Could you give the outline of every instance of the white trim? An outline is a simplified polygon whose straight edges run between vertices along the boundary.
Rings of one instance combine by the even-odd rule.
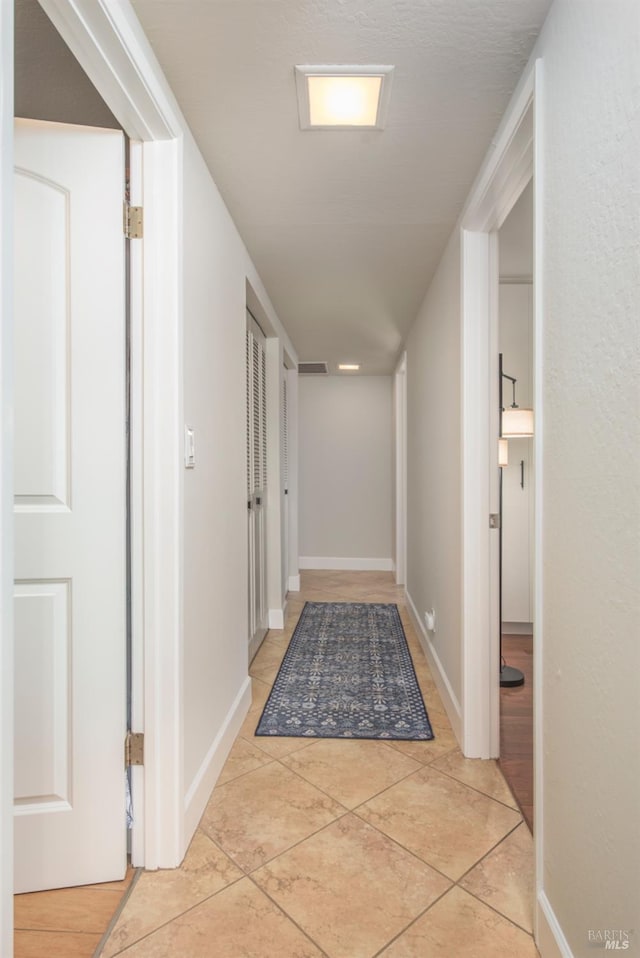
[[[543,60],[537,59],[535,65],[534,139],[534,167],[535,171],[533,204],[534,234],[533,330],[534,336],[533,361],[533,378],[534,407],[536,411],[536,428],[533,440],[534,474],[533,597],[533,616],[535,631],[533,654],[534,688],[533,692],[534,732],[534,791],[535,825],[534,833],[536,886],[538,900],[544,897],[544,828],[545,824],[544,803],[544,774],[543,731],[544,687],[543,683],[544,643],[544,617],[543,613],[544,581],[543,543],[544,489],[544,442],[545,412],[543,381],[544,360],[543,259],[544,215],[544,165],[543,160],[544,140],[543,117],[544,77]],[[536,924],[536,939],[540,933],[540,925]]]
[[[535,61],[525,71],[495,139],[493,149],[481,169],[461,217],[462,428],[461,433],[463,522],[462,710],[464,730],[463,751],[467,757],[492,758],[499,754],[499,695],[497,581],[497,533],[489,528],[489,514],[496,511],[493,457],[497,434],[497,356],[493,356],[496,336],[496,294],[498,273],[495,255],[496,238],[490,234],[502,224],[533,172],[533,103],[535,84]]]
[[[440,660],[435,647],[422,622],[409,592],[405,590],[408,610],[418,637],[444,705],[454,733],[460,744],[462,740],[462,714],[460,704],[451,686],[445,670]]]
[[[284,623],[286,607],[286,603],[284,608],[268,609],[268,625],[269,629],[281,630],[284,629]]]
[[[41,0],[41,5],[108,106],[131,138],[146,141],[171,139],[181,135],[185,127],[184,119],[131,5],[127,3],[115,3],[111,0]]]
[[[533,623],[521,622],[510,622],[502,621],[502,631],[504,635],[533,636]]]
[[[247,675],[223,723],[210,747],[185,796],[185,835],[188,840],[195,831],[231,748],[246,716],[251,706],[251,679]]]
[[[460,219],[463,229],[483,232],[500,229],[533,174],[533,112],[530,108],[533,104],[535,81],[535,61],[528,63],[501,123],[490,152],[482,166],[471,190]]]
[[[145,868],[176,867],[182,861],[184,817],[183,798],[183,595],[182,490],[183,435],[181,278],[182,272],[180,197],[176,188],[181,179],[182,140],[144,143],[144,201],[146,237],[144,241],[144,286],[145,342],[144,346],[143,445],[144,467],[145,749]]]
[[[537,896],[536,911],[536,944],[542,958],[574,958],[573,953],[545,893],[540,891]]]
[[[282,379],[284,368],[283,360],[284,354],[282,341],[276,336],[265,339],[266,388],[267,483],[265,501],[265,532],[266,538],[264,556],[266,564],[266,603],[268,611],[268,628],[281,628],[271,624],[271,611],[280,608],[283,596],[286,591],[283,579],[283,516],[284,505],[282,491],[282,418],[281,413]]]
[[[131,731],[143,732],[145,727],[144,701],[145,659],[144,642],[137,639],[144,636],[144,490],[143,428],[144,418],[143,394],[144,372],[144,268],[143,245],[138,240],[129,243],[130,283],[129,297],[130,323],[129,371],[130,379],[130,512],[132,660],[131,689]],[[143,766],[135,766],[130,769],[133,812],[133,822],[131,830],[131,864],[135,867],[143,866],[145,859],[145,770]],[[130,141],[130,201],[132,205],[143,205],[143,144],[139,141]]]
[[[350,571],[394,571],[394,563],[392,558],[356,558],[334,557],[321,557],[299,556],[299,569]]]
[[[493,686],[491,672],[491,570],[492,538],[497,540],[498,532],[489,528],[490,500],[490,434],[489,281],[489,234],[463,230],[461,251],[462,318],[462,429],[461,438],[463,523],[462,564],[463,601],[462,620],[463,650],[462,665],[463,751],[466,757],[495,758],[497,743],[492,742],[491,695],[486,694]],[[485,359],[478,363],[479,355]]]
[[[13,141],[13,23],[14,3],[0,3],[0,132],[2,148],[0,153],[0,311],[0,432],[2,443],[0,450],[0,803],[0,954],[9,958],[13,955],[13,758],[14,754],[13,651],[13,425]]]
[[[130,4],[100,0],[43,0],[42,6],[130,138],[143,141],[142,153],[145,236],[143,242],[143,329],[140,338],[145,350],[131,384],[144,392],[131,399],[139,414],[133,421],[132,443],[142,446],[143,491],[132,499],[132,510],[144,508],[143,516],[132,514],[133,525],[145,538],[136,544],[143,557],[144,582],[139,584],[134,624],[144,624],[144,635],[133,633],[134,659],[139,661],[143,645],[144,675],[144,704],[140,704],[140,683],[134,685],[136,717],[144,710],[145,754],[144,779],[144,843],[136,837],[137,864],[143,854],[146,869],[177,866],[181,862],[184,832],[182,658],[182,473],[180,467],[182,453],[181,238],[181,194],[182,134],[189,129]],[[140,277],[133,272],[132,284]]]
[[[288,552],[288,590],[300,592],[299,561],[298,557],[299,543],[299,501],[298,460],[299,454],[298,431],[298,410],[299,406],[298,389],[298,377],[297,368],[287,369],[288,444],[288,529],[289,533]]]
[[[395,548],[396,584],[403,586],[406,582],[407,517],[407,369],[406,352],[404,352],[396,368],[394,379],[395,425]]]

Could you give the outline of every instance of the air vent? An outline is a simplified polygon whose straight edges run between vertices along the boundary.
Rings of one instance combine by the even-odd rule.
[[[328,371],[327,362],[300,362],[298,365],[298,373],[301,375],[327,375]]]

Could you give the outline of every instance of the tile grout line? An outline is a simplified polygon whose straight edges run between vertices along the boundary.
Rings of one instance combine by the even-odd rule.
[[[469,889],[461,886],[456,882],[455,886],[478,901],[479,903],[488,908],[525,934],[533,940],[533,932],[526,929],[511,918],[502,912],[496,907],[483,899],[480,896]]]
[[[301,932],[305,938],[319,950],[321,954],[321,958],[331,958],[313,937],[298,924],[298,923],[270,894],[256,882],[252,875],[245,876],[251,881],[255,888],[267,898],[284,916],[288,920]]]
[[[495,802],[503,807],[508,809],[520,815],[524,822],[524,817],[520,809],[509,805],[496,797],[485,792],[480,788],[470,784],[461,779],[456,778],[456,776],[445,770],[438,768],[433,764],[430,766],[436,771],[459,784],[461,784],[475,792]]]
[[[457,886],[452,884],[414,918],[397,934],[386,942],[371,958],[378,958],[388,948],[401,937],[419,920],[423,917],[439,902],[450,893],[452,889]]]
[[[214,892],[195,902],[176,915],[156,926],[132,941],[128,942],[124,947],[114,953],[110,958],[118,958],[119,955],[123,955],[133,947],[152,936],[157,932],[161,930],[223,892],[249,877],[244,871],[242,874]],[[101,951],[96,951],[92,958],[101,958]],[[107,945],[107,940],[100,944],[103,949]],[[210,839],[214,845],[220,848],[214,840]],[[231,857],[225,854],[227,858]]]

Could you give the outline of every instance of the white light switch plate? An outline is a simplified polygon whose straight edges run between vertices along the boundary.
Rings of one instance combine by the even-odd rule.
[[[194,429],[189,426],[185,426],[185,468],[190,469],[195,469],[195,436]]]

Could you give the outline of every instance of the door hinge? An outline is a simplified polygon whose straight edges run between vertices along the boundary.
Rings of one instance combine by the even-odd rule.
[[[134,733],[130,731],[126,734],[125,744],[125,768],[132,766],[139,766],[144,764],[144,733]]]
[[[138,239],[143,237],[143,208],[140,206],[132,206],[125,202],[124,205],[124,232],[127,239]]]
[[[500,529],[501,525],[501,518],[499,513],[494,514],[490,514],[489,519],[489,527],[492,529]]]

